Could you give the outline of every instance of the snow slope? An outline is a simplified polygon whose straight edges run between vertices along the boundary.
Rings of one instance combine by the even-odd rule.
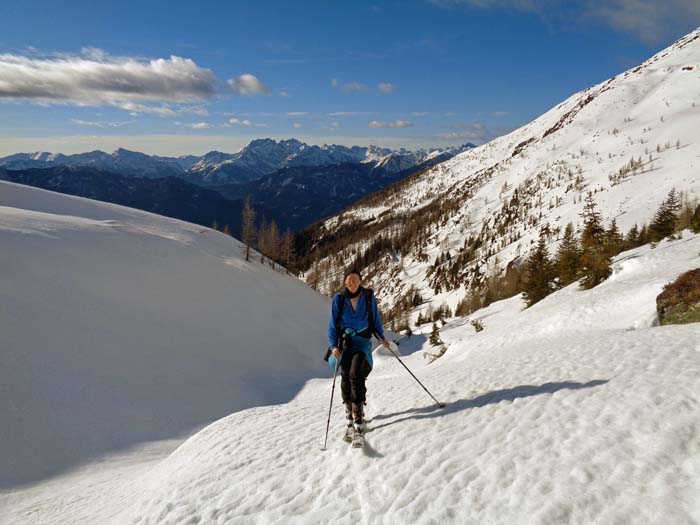
[[[284,402],[293,396],[308,378],[326,373],[319,357],[326,345],[324,332],[328,301],[297,280],[255,262],[244,262],[240,244],[232,238],[207,228],[127,208],[0,181],[0,361],[0,490],[26,485],[148,441],[176,439],[234,411],[258,405]]]
[[[654,298],[665,284],[684,271],[700,266],[700,236],[686,233],[683,239],[628,251],[616,257],[614,276],[593,290],[581,291],[574,285],[557,292],[526,311],[518,297],[495,303],[467,318],[454,319],[440,331],[448,349],[444,356],[428,366],[426,334],[400,342],[404,361],[447,408],[439,410],[393,357],[376,353],[375,368],[368,381],[370,429],[365,450],[353,449],[341,441],[343,413],[337,397],[328,451],[321,451],[331,379],[313,379],[289,403],[246,409],[219,420],[184,442],[171,456],[122,485],[135,495],[129,506],[109,520],[114,523],[536,523],[697,523],[700,518],[700,324],[656,327]],[[480,319],[485,329],[477,334],[468,321]]]

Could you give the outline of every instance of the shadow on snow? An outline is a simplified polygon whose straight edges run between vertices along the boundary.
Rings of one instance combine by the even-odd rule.
[[[445,407],[441,408],[434,404],[426,407],[411,409],[400,412],[373,416],[371,421],[376,421],[388,419],[398,416],[407,416],[392,421],[372,426],[372,431],[394,424],[413,419],[422,419],[440,417],[464,410],[483,407],[492,404],[497,404],[503,401],[512,401],[518,398],[522,398],[544,394],[552,394],[561,390],[574,390],[595,387],[605,384],[609,381],[597,379],[584,383],[567,381],[563,382],[549,382],[538,386],[530,385],[522,385],[507,389],[493,391],[470,399],[462,399],[452,402],[448,402]]]

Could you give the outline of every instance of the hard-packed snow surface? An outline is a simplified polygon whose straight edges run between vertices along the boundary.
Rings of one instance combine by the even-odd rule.
[[[132,482],[140,488],[130,507],[114,517],[114,523],[601,523],[697,523],[700,518],[700,324],[657,327],[654,300],[664,284],[688,269],[700,266],[700,236],[686,233],[683,239],[625,252],[616,258],[614,276],[596,288],[583,292],[573,285],[553,294],[527,311],[518,297],[495,303],[467,318],[454,319],[440,331],[448,352],[430,365],[424,354],[433,351],[421,333],[400,343],[404,361],[447,408],[439,409],[392,356],[376,352],[375,369],[368,380],[370,429],[364,451],[351,448],[340,439],[344,429],[342,408],[337,397],[328,449],[321,452],[331,385],[330,379],[312,379],[290,403],[248,409],[223,418],[187,440],[171,456]],[[469,321],[478,319],[485,329],[477,334]]]
[[[322,377],[326,370],[318,358],[326,344],[325,327],[316,321],[327,315],[328,301],[297,280],[256,262],[244,262],[239,242],[211,229],[139,211],[0,181],[0,429],[0,490],[38,481],[143,442],[176,439],[239,409],[288,401],[309,377]]]

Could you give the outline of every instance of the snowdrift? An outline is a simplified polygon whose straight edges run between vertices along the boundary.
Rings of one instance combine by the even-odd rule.
[[[0,365],[0,489],[33,482],[103,455],[141,442],[180,436],[244,407],[288,401],[309,377],[328,375],[321,358],[329,301],[297,280],[255,262],[245,263],[238,241],[210,229],[122,207],[7,183],[0,182]]]

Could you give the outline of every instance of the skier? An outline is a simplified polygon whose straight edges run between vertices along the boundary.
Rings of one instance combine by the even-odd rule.
[[[354,268],[345,273],[345,290],[335,295],[332,304],[328,333],[332,354],[328,360],[333,371],[340,358],[342,399],[346,409],[347,426],[344,440],[353,442],[353,446],[361,446],[365,427],[363,407],[366,399],[366,390],[365,381],[372,369],[373,364],[371,348],[371,338],[374,334],[385,347],[389,348],[389,341],[385,339],[377,303],[372,290],[361,287],[362,281],[360,272]],[[344,340],[342,358],[339,346],[341,336]]]

